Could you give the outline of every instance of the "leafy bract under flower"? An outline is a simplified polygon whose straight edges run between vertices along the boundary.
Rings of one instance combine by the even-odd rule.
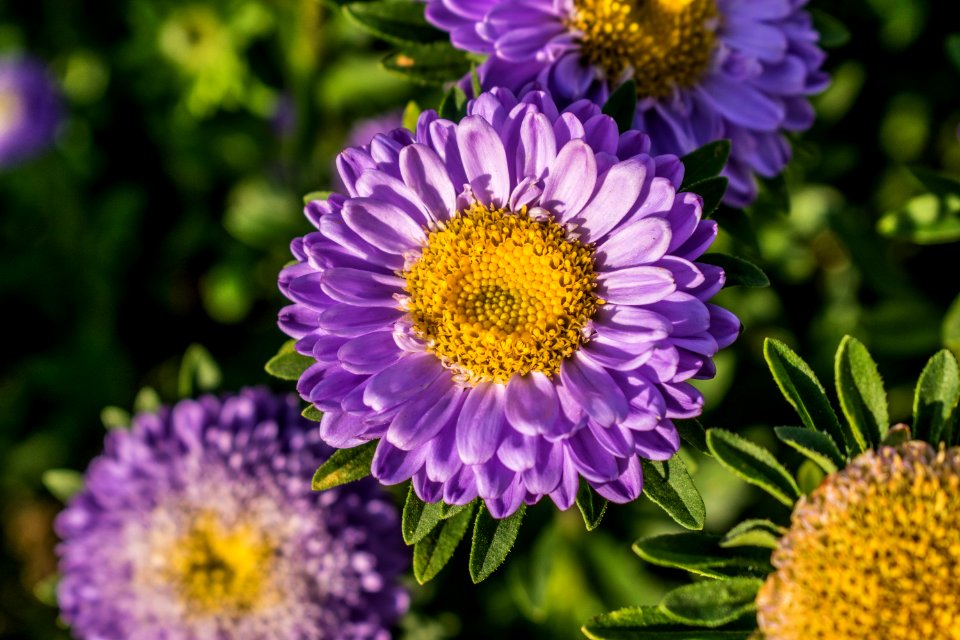
[[[760,629],[768,640],[871,639],[875,638],[949,640],[960,636],[960,448],[934,450],[929,444],[914,441],[898,449],[887,447],[860,455],[842,471],[831,476],[795,509],[790,531],[784,536],[772,558],[777,571],[768,578],[758,597]]]
[[[427,0],[427,18],[436,26],[450,32],[454,46],[490,57],[478,69],[483,88],[504,87],[517,91],[535,85],[547,88],[561,105],[583,98],[603,104],[616,88],[631,78],[637,83],[639,100],[634,124],[651,137],[653,152],[683,155],[711,141],[724,138],[732,140],[732,157],[725,173],[731,184],[725,200],[734,207],[749,204],[757,194],[753,174],[774,178],[788,162],[791,150],[782,132],[807,130],[815,117],[807,97],[826,88],[828,77],[819,70],[824,59],[810,16],[803,10],[806,0],[773,0],[757,2],[734,0],[536,0]]]
[[[395,509],[370,481],[315,495],[308,484],[311,472],[329,453],[312,423],[299,416],[296,398],[251,389],[234,396],[185,401],[155,414],[138,415],[131,430],[113,430],[107,438],[105,453],[91,464],[84,489],[57,519],[62,578],[57,594],[64,618],[78,637],[111,640],[175,638],[257,640],[265,638],[389,638],[388,628],[407,607],[407,595],[394,581],[407,564]]]
[[[740,324],[730,313],[707,302],[725,283],[721,268],[694,262],[716,238],[716,223],[701,219],[702,201],[696,194],[678,193],[684,167],[675,156],[651,156],[648,137],[636,131],[620,135],[614,121],[585,100],[560,112],[547,92],[531,92],[520,98],[499,89],[473,100],[460,124],[445,120],[430,110],[421,115],[415,134],[399,129],[343,152],[337,162],[347,194],[309,203],[305,213],[318,230],[292,242],[296,263],[280,273],[281,291],[294,302],[280,313],[280,327],[297,340],[296,350],[317,360],[299,379],[300,395],[326,413],[319,429],[327,443],[344,448],[379,438],[371,472],[387,485],[413,479],[414,490],[424,501],[465,504],[480,496],[495,517],[504,517],[548,494],[563,510],[572,506],[582,476],[603,496],[618,503],[636,499],[643,485],[638,457],[668,459],[680,444],[672,420],[700,414],[703,399],[688,380],[713,376],[712,355],[736,338]]]

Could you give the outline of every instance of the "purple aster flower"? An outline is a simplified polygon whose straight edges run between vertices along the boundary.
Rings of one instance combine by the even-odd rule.
[[[72,500],[55,525],[64,543],[58,548],[62,578],[58,594],[63,616],[78,637],[102,640],[223,640],[389,638],[388,628],[407,607],[408,595],[394,581],[408,564],[395,509],[371,480],[318,494],[310,489],[310,474],[331,452],[319,439],[315,425],[299,416],[296,396],[276,396],[265,390],[248,388],[237,395],[183,401],[156,414],[137,415],[131,430],[114,431],[107,435],[105,453],[93,461],[86,475],[86,488]]]
[[[61,112],[58,92],[45,67],[39,61],[22,57],[1,57],[0,62],[0,167],[12,166],[40,152],[52,144],[61,118]]]
[[[305,213],[317,230],[291,243],[297,262],[280,273],[280,290],[295,303],[280,312],[280,327],[297,341],[296,350],[318,361],[303,373],[297,387],[303,397],[323,411],[320,434],[331,446],[348,447],[379,438],[371,473],[387,485],[411,478],[417,495],[425,501],[462,505],[479,496],[497,518],[549,495],[562,510],[572,506],[581,475],[604,497],[622,503],[639,497],[642,481],[638,456],[667,460],[680,445],[672,419],[699,415],[703,398],[687,380],[713,376],[712,355],[735,339],[741,325],[731,313],[706,302],[725,284],[722,269],[694,262],[715,240],[717,223],[701,219],[701,197],[677,192],[685,169],[675,156],[650,156],[648,137],[636,131],[619,135],[615,122],[587,100],[560,112],[547,92],[532,92],[519,99],[500,88],[468,103],[468,115],[458,125],[429,110],[421,115],[415,135],[401,128],[375,137],[369,146],[344,150],[337,161],[347,194],[309,203]]]
[[[346,146],[351,147],[359,147],[370,144],[375,136],[382,133],[386,133],[403,126],[403,111],[394,111],[370,118],[360,120],[353,124],[347,135]]]
[[[613,89],[633,77],[640,94],[634,126],[650,135],[653,152],[683,155],[709,142],[728,137],[732,142],[732,157],[725,173],[731,183],[725,201],[734,206],[746,206],[757,196],[753,174],[771,178],[782,172],[792,153],[783,133],[807,130],[815,117],[807,97],[826,88],[829,77],[819,70],[825,57],[817,45],[819,37],[804,7],[808,0],[499,0],[427,0],[426,16],[435,25],[450,32],[453,44],[465,50],[490,56],[478,70],[483,88],[503,86],[516,91],[533,82],[549,89],[561,106],[584,97],[603,104]]]

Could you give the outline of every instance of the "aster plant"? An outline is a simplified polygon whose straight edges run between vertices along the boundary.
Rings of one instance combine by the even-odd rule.
[[[33,58],[19,55],[0,56],[0,168],[16,165],[40,153],[52,145],[62,116],[59,92],[47,68],[39,61]]]
[[[731,180],[725,203],[739,208],[750,204],[758,194],[754,177],[775,178],[792,156],[787,134],[808,130],[815,116],[808,97],[825,89],[830,79],[821,69],[825,56],[817,42],[821,39],[803,0],[779,0],[759,3],[736,0],[653,0],[645,2],[627,0],[426,0],[426,21],[448,35],[451,43],[477,63],[477,80],[480,88],[506,87],[518,93],[534,85],[549,90],[561,107],[584,98],[603,105],[617,88],[628,82],[638,98],[630,124],[650,135],[653,152],[682,155],[716,139],[732,140],[732,156],[723,174]],[[428,80],[463,67],[464,62],[445,50],[434,32],[408,30],[418,17],[414,9],[398,10],[396,2],[348,3],[347,12],[370,31],[399,44],[402,52],[386,61],[388,67]]]
[[[687,527],[702,528],[703,505],[679,459],[680,433],[675,421],[700,415],[704,399],[690,381],[714,376],[713,355],[738,337],[740,322],[709,299],[727,283],[765,284],[763,273],[748,263],[725,256],[703,256],[717,235],[717,224],[703,216],[715,210],[726,181],[718,176],[729,147],[720,142],[685,158],[651,155],[649,139],[637,131],[620,132],[614,119],[586,100],[560,111],[548,92],[534,91],[519,97],[502,89],[484,93],[457,112],[457,93],[451,91],[440,110],[421,113],[414,132],[402,128],[375,136],[371,144],[345,150],[337,160],[345,191],[307,202],[306,216],[317,230],[291,243],[295,261],[280,274],[280,289],[292,303],[280,312],[279,327],[294,339],[266,368],[278,376],[295,380],[324,441],[342,450],[316,472],[315,487],[323,488],[370,473],[386,485],[412,481],[404,515],[404,537],[416,546],[414,572],[424,582],[443,566],[472,521],[471,577],[481,581],[501,563],[514,540],[525,508],[548,496],[561,510],[578,503],[590,528],[597,524],[607,501],[626,503],[638,498],[646,478],[648,495]]]
[[[57,592],[62,615],[77,638],[112,640],[167,638],[258,640],[265,638],[344,639],[390,638],[389,628],[408,607],[408,595],[396,580],[410,562],[400,537],[398,512],[374,482],[367,481],[320,494],[312,492],[308,474],[333,451],[321,441],[313,423],[300,416],[297,397],[248,388],[235,395],[205,396],[135,416],[131,427],[110,430],[103,454],[93,461],[85,475],[85,485],[56,520],[61,578]]]
[[[916,386],[912,425],[890,425],[884,384],[866,347],[848,335],[836,354],[835,379],[842,417],[838,417],[817,378],[807,364],[783,343],[768,339],[764,354],[779,388],[798,413],[803,426],[775,428],[777,438],[806,458],[795,475],[767,449],[725,430],[706,430],[699,447],[740,478],[761,488],[793,511],[788,523],[758,518],[744,521],[722,536],[692,533],[656,536],[635,542],[635,553],[653,564],[688,571],[702,580],[669,592],[658,605],[624,609],[599,616],[582,628],[593,639],[716,638],[763,638],[767,640],[904,638],[955,639],[960,615],[957,551],[960,539],[960,435],[957,428],[957,406],[960,399],[960,367],[951,352],[943,350],[929,361]]]

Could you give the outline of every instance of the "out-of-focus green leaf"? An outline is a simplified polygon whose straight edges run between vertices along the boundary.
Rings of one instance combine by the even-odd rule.
[[[957,70],[960,71],[960,33],[955,33],[948,37],[945,44],[945,48],[948,58]]]
[[[598,527],[606,511],[609,502],[598,495],[584,480],[581,480],[576,499],[576,503],[581,513],[587,531],[592,531]]]
[[[148,386],[140,389],[134,399],[133,406],[134,412],[139,413],[152,413],[157,411],[160,407],[162,403],[159,395],[156,390]]]
[[[954,418],[954,412],[960,399],[960,368],[954,355],[945,349],[933,356],[924,368],[916,388],[914,403],[913,435],[917,439],[935,443],[951,441]]]
[[[48,491],[58,499],[65,503],[78,493],[84,488],[84,481],[83,474],[77,471],[66,469],[51,469],[44,472],[41,477],[41,481]]]
[[[824,389],[808,364],[786,345],[778,340],[767,339],[764,344],[764,354],[771,372],[778,386],[787,400],[795,409],[806,427],[827,432],[835,441],[845,443],[847,451],[860,451],[860,447],[848,426],[841,425],[828,399]]]
[[[375,36],[400,46],[411,44],[419,44],[445,41],[449,36],[444,32],[435,28],[427,22],[424,13],[424,5],[416,2],[377,1],[351,3],[344,6],[343,11],[356,25]]]
[[[412,81],[428,85],[437,85],[458,79],[470,71],[471,62],[464,54],[445,41],[430,44],[405,46],[401,51],[388,55],[383,61],[383,66],[389,71],[400,74]]]
[[[410,100],[403,111],[402,120],[403,127],[414,133],[417,127],[417,123],[422,110],[416,101]]]
[[[681,533],[656,536],[642,539],[635,542],[632,548],[643,559],[659,566],[681,569],[692,573],[710,578],[721,578],[746,575],[763,576],[770,571],[770,550],[758,547],[742,546],[732,549],[720,547],[721,537],[698,533]]]
[[[411,483],[402,514],[402,534],[405,542],[409,545],[417,543],[433,530],[441,520],[443,502],[431,503],[425,503],[417,496]]]
[[[851,35],[849,29],[838,19],[820,9],[814,8],[809,11],[813,17],[815,30],[820,34],[820,45],[827,49],[832,49],[841,47],[845,45],[850,41]]]
[[[711,628],[719,627],[732,622],[756,610],[755,597],[764,581],[756,578],[741,578],[737,577],[724,580],[698,582],[680,587],[668,593],[660,603],[659,610],[676,622]]]
[[[201,344],[191,344],[185,352],[179,372],[178,383],[179,395],[184,398],[190,397],[200,392],[207,392],[215,389],[221,384],[222,376],[220,368],[210,353]]]
[[[449,89],[444,95],[438,109],[438,115],[442,118],[456,122],[462,119],[465,114],[467,99],[466,95],[460,87],[454,86]]]
[[[928,193],[913,198],[901,208],[884,215],[877,223],[877,231],[884,236],[923,245],[952,243],[960,240],[960,196],[955,195],[941,196],[932,193]]]
[[[827,473],[832,473],[845,466],[846,460],[835,443],[830,436],[824,433],[803,427],[776,427],[774,430],[778,438],[787,445],[796,450],[815,463]]]
[[[603,107],[603,113],[613,118],[616,122],[621,133],[633,129],[633,122],[636,115],[637,97],[637,89],[636,82],[631,79],[624,83],[613,92]]]
[[[695,530],[703,530],[706,514],[704,503],[682,460],[677,454],[665,462],[645,460],[641,460],[643,473],[644,487],[643,493],[653,502],[659,506],[680,525],[688,529]]]
[[[700,422],[696,418],[692,419],[675,421],[676,428],[682,440],[689,445],[701,453],[707,455],[711,455],[707,446],[706,439],[706,431]]]
[[[718,140],[697,149],[681,159],[685,169],[684,179],[681,186],[680,191],[688,191],[690,186],[712,177],[718,176],[723,170],[729,158],[731,146],[729,140]]]
[[[726,276],[725,287],[742,286],[752,288],[762,288],[770,286],[770,282],[767,276],[759,267],[744,259],[720,253],[707,253],[696,260],[703,263],[710,264],[723,268]]]
[[[960,295],[951,304],[943,320],[942,327],[942,337],[943,345],[956,355],[960,355]]]
[[[313,491],[323,491],[357,480],[367,477],[370,473],[370,467],[377,445],[377,441],[371,441],[350,449],[339,449],[325,462],[315,472],[312,482]]]
[[[762,488],[785,505],[792,506],[801,494],[793,477],[769,451],[733,433],[717,429],[710,429],[707,433],[707,442],[711,451],[720,463],[740,478],[749,483]]]
[[[803,461],[797,470],[796,477],[797,483],[801,491],[804,495],[808,495],[820,486],[826,476],[826,472],[816,463],[809,459]]]
[[[733,527],[718,544],[723,548],[746,546],[775,549],[778,545],[780,537],[786,533],[786,529],[768,520],[762,519],[750,519],[742,522]]]
[[[331,191],[314,191],[308,193],[303,196],[303,204],[305,205],[311,203],[309,202],[327,200],[333,192]]]
[[[889,420],[886,392],[876,364],[864,345],[851,336],[845,336],[841,342],[835,358],[835,380],[841,408],[853,434],[863,450],[878,445],[889,428]]]
[[[475,584],[485,580],[503,563],[515,543],[526,509],[524,504],[512,515],[499,520],[492,517],[485,506],[481,504],[478,511],[474,527],[470,552],[469,567],[471,578]]]
[[[131,421],[130,413],[119,407],[107,406],[101,412],[101,421],[106,429],[110,430],[115,429],[124,429],[129,428]]]
[[[643,606],[621,609],[595,617],[581,629],[585,636],[593,640],[748,640],[756,627],[755,621],[751,621],[748,616],[720,628],[699,628],[677,623],[659,608],[650,606]]]
[[[282,380],[291,381],[297,381],[303,372],[313,364],[314,360],[306,356],[299,354],[295,349],[295,340],[289,340],[283,344],[278,353],[274,356],[266,363],[265,368],[266,372],[273,376]]]
[[[435,528],[415,546],[413,564],[414,576],[420,584],[424,584],[436,576],[449,561],[470,524],[476,503],[471,503],[468,507],[449,519],[443,521],[441,525]]]

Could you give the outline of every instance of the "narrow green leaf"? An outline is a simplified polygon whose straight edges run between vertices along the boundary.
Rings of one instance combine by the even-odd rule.
[[[482,92],[482,85],[479,74],[477,64],[472,64],[470,73],[472,94],[475,97],[479,96]]]
[[[425,503],[417,496],[411,483],[402,515],[402,534],[405,542],[409,545],[417,543],[433,530],[441,520],[443,502],[431,503]]]
[[[841,342],[835,358],[835,382],[842,411],[861,450],[877,446],[885,435],[889,427],[889,419],[886,392],[876,364],[863,344],[851,336],[845,336]]]
[[[727,580],[705,581],[686,585],[673,590],[666,595],[659,605],[660,611],[673,621],[698,626],[713,628],[728,624],[756,610],[755,597],[764,581],[756,578],[732,578]]]
[[[178,391],[180,396],[184,398],[193,396],[200,392],[212,391],[218,387],[222,379],[221,370],[209,351],[200,344],[192,344],[187,349],[182,360],[178,381]]]
[[[320,201],[327,200],[333,192],[331,191],[314,191],[308,193],[303,196],[303,204],[306,205],[314,201]]]
[[[827,474],[821,467],[811,460],[803,460],[796,473],[796,481],[801,491],[804,495],[808,495],[820,486]]]
[[[859,452],[859,445],[847,425],[841,425],[828,399],[823,387],[807,363],[782,342],[768,338],[764,345],[764,354],[771,372],[778,386],[785,397],[798,413],[804,426],[826,432],[839,443],[844,443],[848,452]]]
[[[422,110],[415,100],[410,100],[403,111],[402,120],[403,127],[412,132],[416,132],[417,123]]]
[[[721,538],[717,536],[698,533],[682,533],[650,537],[636,541],[632,547],[635,553],[648,562],[660,566],[680,569],[699,575],[717,579],[742,575],[763,576],[771,570],[769,549],[751,546],[742,546],[734,548],[724,548],[720,546]]]
[[[680,525],[690,530],[703,530],[706,515],[704,503],[682,460],[677,454],[665,462],[645,460],[641,459],[643,474],[644,494],[653,502],[659,506]]]
[[[592,640],[748,640],[756,628],[755,620],[748,616],[717,629],[698,628],[676,623],[657,607],[641,606],[622,609],[597,616],[581,628],[583,634]]]
[[[731,145],[729,140],[719,140],[700,147],[681,159],[685,169],[684,179],[679,191],[688,191],[690,186],[702,181],[719,175],[723,170],[729,158]]]
[[[945,43],[945,48],[948,58],[952,63],[956,70],[960,72],[960,32],[949,35]]]
[[[742,258],[720,253],[709,253],[697,258],[698,262],[714,265],[723,268],[726,278],[725,287],[742,286],[750,288],[762,288],[770,286],[770,282],[766,274],[756,265]]]
[[[485,506],[481,504],[477,514],[473,532],[469,563],[469,569],[472,580],[476,584],[487,578],[502,564],[513,547],[525,514],[526,506],[522,504],[518,510],[507,518],[497,520],[491,516]]]
[[[388,55],[382,60],[382,66],[389,71],[399,74],[414,82],[427,85],[439,85],[458,79],[470,71],[471,63],[465,53],[456,49],[446,41],[420,45],[405,45],[402,50]]]
[[[636,108],[638,99],[636,82],[631,79],[620,86],[612,93],[603,107],[602,112],[615,120],[618,128],[621,133],[631,130],[636,113]]]
[[[441,510],[440,515],[441,519],[448,519],[456,515],[474,503],[469,503],[465,505],[450,505],[445,503],[441,503]]]
[[[944,346],[956,355],[960,355],[960,296],[957,296],[951,304],[943,320],[941,330],[943,347]]]
[[[952,435],[953,414],[960,398],[960,371],[956,358],[948,350],[942,350],[931,358],[923,370],[916,388],[913,410],[914,414],[913,435],[917,439],[933,443],[949,442]]]
[[[414,547],[413,569],[415,577],[420,584],[424,584],[436,576],[439,572],[449,561],[467,530],[472,519],[475,503],[471,503],[468,507],[449,519],[443,521],[441,525],[435,528]]]
[[[725,548],[746,546],[759,547],[774,549],[778,546],[780,537],[786,533],[786,529],[768,520],[762,519],[750,519],[742,522],[733,527],[722,539],[718,544]]]
[[[703,201],[702,214],[705,218],[711,216],[717,209],[720,205],[728,187],[728,178],[721,176],[714,176],[716,177],[707,178],[691,185],[684,190],[686,191],[700,195]]]
[[[370,473],[370,467],[378,441],[371,441],[350,449],[339,449],[325,462],[315,472],[312,482],[312,490],[317,491],[323,491],[357,480],[367,477]]]
[[[812,461],[827,473],[833,473],[842,468],[846,465],[846,460],[834,441],[825,433],[802,427],[777,427],[773,430],[780,440]]]
[[[769,451],[733,433],[718,429],[710,429],[707,433],[708,447],[720,463],[746,482],[762,488],[787,506],[792,506],[801,493],[793,477],[776,459]]]
[[[109,430],[118,429],[126,429],[130,427],[131,421],[131,417],[130,413],[120,407],[108,406],[101,411],[101,421],[105,428]]]
[[[443,118],[457,123],[464,115],[464,111],[467,100],[466,95],[460,87],[454,86],[445,93],[438,110],[438,115]]]
[[[315,422],[320,422],[322,419],[324,414],[316,406],[311,404],[306,407],[301,413],[302,417]]]
[[[153,413],[159,410],[162,403],[159,395],[156,390],[149,386],[145,386],[139,390],[134,399],[133,408],[135,413]]]
[[[444,41],[449,37],[446,33],[433,27],[425,18],[423,5],[413,2],[373,1],[371,2],[353,2],[343,7],[344,14],[362,29],[373,35],[398,45],[427,43]]]
[[[269,374],[280,379],[290,381],[295,381],[299,380],[300,375],[315,362],[312,358],[307,357],[300,354],[295,351],[295,340],[288,340],[280,349],[277,354],[268,361],[265,366],[265,371]]]
[[[598,527],[604,515],[608,505],[608,501],[599,496],[595,492],[585,481],[581,479],[576,499],[576,503],[581,513],[587,531],[592,531]]]
[[[83,474],[77,471],[66,469],[51,469],[44,472],[41,477],[41,481],[51,494],[61,501],[65,503],[84,488],[84,481]]]
[[[827,49],[839,48],[847,44],[851,37],[849,29],[838,19],[822,10],[814,8],[810,10],[814,23],[815,30],[820,34],[820,45]]]
[[[684,442],[705,455],[710,455],[706,441],[706,431],[700,422],[696,418],[685,420],[676,420],[675,425],[680,437]]]

